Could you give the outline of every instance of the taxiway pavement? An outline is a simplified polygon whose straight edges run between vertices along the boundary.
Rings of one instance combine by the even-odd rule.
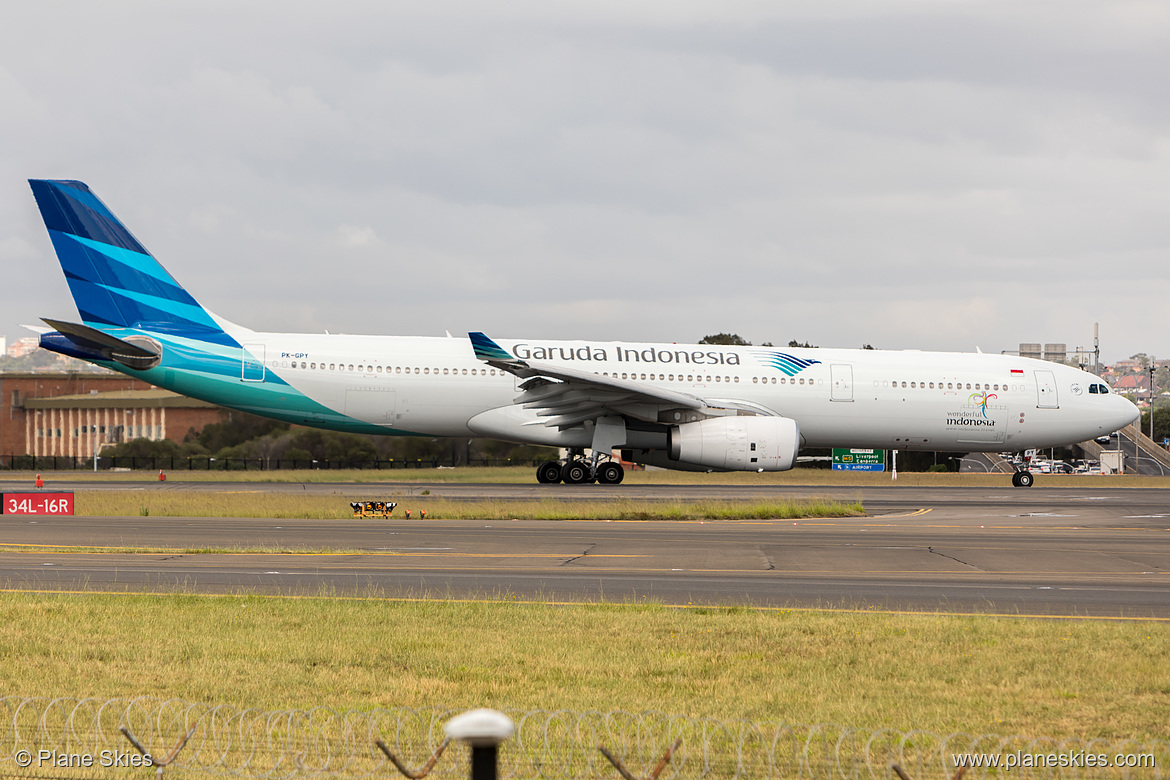
[[[569,522],[372,519],[323,520],[129,517],[0,517],[0,544],[16,552],[0,552],[0,584],[8,588],[90,590],[181,590],[203,592],[344,593],[464,598],[509,597],[555,601],[597,600],[788,607],[841,607],[1034,615],[1098,616],[1170,619],[1170,495],[1162,489],[1055,487],[1029,488],[631,485],[622,487],[417,484],[410,485],[185,483],[109,485],[109,489],[275,491],[338,495],[340,501],[390,498],[405,508],[421,493],[472,502],[489,498],[591,497],[598,501],[598,518],[612,498],[741,498],[817,496],[864,502],[869,517],[825,520],[728,522]],[[50,552],[21,545],[49,545],[166,548],[162,553]],[[256,548],[345,550],[318,554],[186,553],[188,549]],[[77,490],[96,489],[94,483],[77,483]]]

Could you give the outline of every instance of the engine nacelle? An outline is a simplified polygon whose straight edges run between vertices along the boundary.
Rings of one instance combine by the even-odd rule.
[[[796,421],[788,418],[759,416],[737,416],[712,418],[672,427],[669,433],[669,459],[681,463],[723,470],[766,471],[784,471],[793,468],[799,448],[800,435]]]

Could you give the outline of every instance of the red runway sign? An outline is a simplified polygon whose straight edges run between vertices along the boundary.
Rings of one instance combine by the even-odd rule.
[[[29,493],[6,493],[0,494],[0,513],[16,515],[74,515],[74,494],[70,492],[31,492]]]

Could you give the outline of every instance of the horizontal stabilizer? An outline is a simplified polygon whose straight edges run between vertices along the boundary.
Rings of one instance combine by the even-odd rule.
[[[161,357],[161,348],[153,340],[142,337],[134,337],[138,343],[122,339],[85,325],[42,318],[43,321],[55,329],[56,333],[42,334],[42,346],[48,349],[84,359],[93,359],[95,353],[106,359],[110,359],[134,369],[143,370],[157,365]],[[60,339],[55,337],[62,337],[76,349],[63,348]]]
[[[88,326],[43,318],[41,319],[57,331],[66,335],[76,342],[80,339],[90,345],[116,350],[120,353],[137,357],[157,357],[158,353],[113,336]]]

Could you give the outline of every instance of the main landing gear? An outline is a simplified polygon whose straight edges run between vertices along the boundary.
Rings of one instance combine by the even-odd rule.
[[[1014,473],[1012,479],[1012,485],[1015,487],[1032,487],[1034,479],[1032,474],[1026,470],[1021,470]]]
[[[599,456],[596,452],[590,461],[585,461],[582,450],[571,450],[567,461],[549,461],[541,464],[537,469],[537,480],[542,484],[555,484],[563,481],[566,484],[577,484],[594,483],[615,485],[621,483],[624,478],[624,470],[620,463],[611,460],[598,463]]]

